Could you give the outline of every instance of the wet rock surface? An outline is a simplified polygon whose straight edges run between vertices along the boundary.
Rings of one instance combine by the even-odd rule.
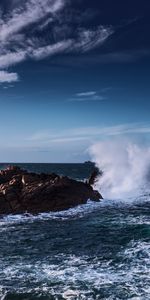
[[[15,166],[11,166],[6,169],[1,171],[0,172],[0,214],[23,213],[27,212],[30,213],[36,213],[52,211],[59,211],[68,209],[76,206],[81,204],[85,204],[89,199],[93,201],[98,201],[103,198],[98,192],[93,190],[92,186],[89,184],[74,180],[64,176],[60,176],[54,173],[50,174],[43,174],[30,173]]]

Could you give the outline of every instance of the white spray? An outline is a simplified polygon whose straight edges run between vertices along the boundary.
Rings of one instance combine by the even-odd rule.
[[[90,149],[90,153],[92,157],[92,161],[96,163],[97,167],[103,171],[103,176],[98,179],[96,184],[96,188],[100,190],[104,197],[112,199],[121,198],[127,196],[131,197],[137,195],[143,191],[148,187],[148,180],[150,185],[150,147],[146,147],[133,143],[125,141],[104,141],[93,145]]]

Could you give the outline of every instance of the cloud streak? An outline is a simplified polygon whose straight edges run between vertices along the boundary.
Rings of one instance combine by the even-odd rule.
[[[61,60],[58,56],[52,63],[60,65],[67,67],[81,68],[86,66],[88,68],[94,65],[95,66],[109,64],[122,64],[135,63],[142,58],[146,57],[145,58],[150,56],[150,50],[148,49],[143,49],[139,50],[126,50],[110,52],[109,51],[105,53],[91,53],[91,56],[86,53],[83,54],[85,55],[78,56],[74,56],[70,55],[66,58],[65,56],[63,60]]]

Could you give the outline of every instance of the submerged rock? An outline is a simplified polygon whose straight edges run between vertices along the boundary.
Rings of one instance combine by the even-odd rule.
[[[30,173],[15,166],[11,166],[4,170],[0,171],[0,214],[21,213],[38,213],[52,211],[59,211],[68,209],[76,206],[81,204],[85,204],[89,199],[93,201],[99,201],[103,197],[96,191],[94,191],[90,184],[74,180],[64,176],[60,176],[54,173],[50,174],[40,174]]]

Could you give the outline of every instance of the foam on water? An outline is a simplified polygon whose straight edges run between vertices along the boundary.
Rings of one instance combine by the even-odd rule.
[[[63,254],[56,257],[57,263],[53,264],[46,262],[36,261],[36,264],[31,264],[17,263],[3,270],[3,276],[5,276],[4,285],[3,282],[2,272],[0,272],[1,286],[0,290],[1,300],[4,299],[7,293],[7,289],[11,289],[12,292],[15,291],[15,283],[17,286],[17,290],[18,294],[24,293],[38,295],[52,295],[56,297],[61,296],[63,297],[58,299],[72,300],[77,299],[130,299],[149,300],[150,292],[150,244],[143,242],[137,242],[133,241],[128,244],[126,249],[119,252],[116,258],[116,262],[111,260],[109,261],[102,261],[96,257],[90,258],[85,256],[81,257],[78,257],[74,255],[65,255]],[[32,283],[32,288],[28,287],[29,282]],[[95,298],[95,295],[101,295],[101,298]]]
[[[136,206],[119,204],[114,201],[107,200],[100,203],[87,202],[85,215],[85,205],[69,211],[57,213],[41,214],[37,216],[12,216],[4,217],[1,224],[1,229],[5,227],[21,235],[24,234],[23,240],[29,238],[27,233],[29,227],[32,233],[30,236],[34,247],[38,249],[38,239],[34,238],[34,234],[38,237],[35,231],[38,224],[33,224],[37,221],[44,222],[44,235],[48,224],[52,221],[60,223],[69,220],[74,224],[74,217],[77,217],[77,213],[87,217],[89,213],[93,212],[94,216],[87,219],[91,222],[91,232],[88,236],[92,238],[92,245],[96,239],[93,237],[94,223],[97,229],[97,234],[102,235],[102,241],[105,245],[107,239],[111,246],[112,242],[108,236],[103,242],[103,232],[98,230],[99,226],[103,231],[103,228],[111,226],[111,233],[117,239],[115,232],[116,228],[122,227],[122,235],[126,236],[126,227],[129,230],[135,226],[142,232],[137,234],[134,229],[135,238],[130,232],[132,238],[125,246],[119,247],[115,255],[107,255],[108,247],[106,243],[106,257],[102,250],[98,255],[95,253],[87,255],[68,254],[65,248],[57,254],[42,256],[35,252],[34,256],[23,257],[21,253],[15,256],[11,255],[1,257],[0,262],[0,300],[15,299],[15,297],[21,297],[17,299],[39,299],[42,297],[54,297],[44,299],[58,299],[71,300],[88,299],[92,300],[96,299],[111,300],[121,299],[149,300],[150,294],[150,242],[144,238],[142,230],[147,230],[148,227],[142,227],[149,225],[149,215],[139,215],[132,213],[131,209],[135,212]],[[78,242],[78,231],[76,231],[77,236],[70,236],[75,247]],[[80,225],[83,226],[85,220],[79,219]],[[16,242],[12,238],[11,245]],[[40,232],[42,237],[43,233],[42,227]],[[66,246],[67,244],[68,236],[66,236]],[[35,226],[30,228],[30,223]],[[110,213],[109,219],[106,215]],[[95,215],[98,211],[99,209],[99,214]],[[7,248],[8,253],[11,251]],[[9,246],[9,242],[5,241]]]

